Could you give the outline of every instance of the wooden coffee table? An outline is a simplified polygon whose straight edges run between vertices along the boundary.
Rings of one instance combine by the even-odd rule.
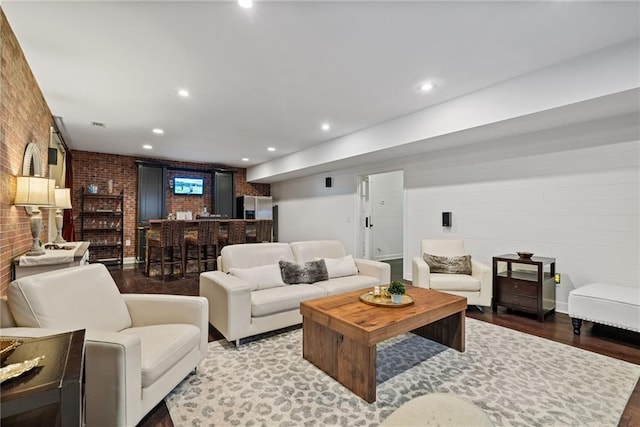
[[[405,307],[389,308],[369,305],[360,301],[359,296],[367,290],[360,290],[348,293],[302,302],[300,308],[303,319],[303,357],[325,372],[369,403],[376,401],[376,347],[377,343],[409,331],[421,336],[453,348],[461,352],[465,352],[465,312],[467,305],[466,298],[429,289],[407,286],[407,294],[414,298],[414,304]]]

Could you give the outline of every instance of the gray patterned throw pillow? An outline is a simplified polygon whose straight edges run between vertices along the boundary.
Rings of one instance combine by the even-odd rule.
[[[312,261],[300,264],[284,261],[279,261],[279,265],[283,281],[288,284],[314,283],[320,281],[328,280],[328,274],[325,261],[322,259],[316,261]]]
[[[426,263],[429,265],[431,273],[462,274],[471,275],[472,270],[471,265],[471,255],[446,257],[444,256],[439,256],[425,253],[423,257]]]

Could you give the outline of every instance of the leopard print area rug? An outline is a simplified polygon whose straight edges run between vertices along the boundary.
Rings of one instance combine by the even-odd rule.
[[[209,343],[209,355],[196,372],[187,378],[165,399],[175,426],[376,426],[397,408],[411,399],[429,393],[452,393],[481,407],[496,426],[616,426],[640,374],[640,366],[480,321],[466,318],[466,351],[462,353],[409,333],[387,340],[377,346],[377,401],[369,405],[302,357],[302,330],[298,328],[243,344],[238,348],[224,340]]]

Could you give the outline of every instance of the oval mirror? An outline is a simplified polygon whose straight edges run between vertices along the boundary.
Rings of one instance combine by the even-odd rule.
[[[39,148],[36,143],[29,143],[26,148],[23,163],[23,168],[22,172],[23,176],[42,176],[41,165],[41,157]]]

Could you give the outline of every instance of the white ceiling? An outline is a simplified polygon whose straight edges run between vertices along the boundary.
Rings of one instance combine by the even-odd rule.
[[[233,1],[45,2],[4,0],[0,3],[54,115],[60,117],[66,142],[72,149],[248,167],[268,161],[573,58],[639,37],[640,2],[582,1],[483,2],[389,1],[255,1],[253,9],[242,9]],[[437,88],[427,95],[418,90],[424,80],[434,80]],[[187,88],[192,94],[187,100],[177,95],[178,88]],[[333,126],[328,133],[319,129],[325,120]],[[152,128],[163,128],[164,135],[153,135]],[[91,126],[91,122],[105,122],[105,128]],[[151,152],[143,149],[142,144],[153,144]],[[268,153],[268,145],[278,149]]]

